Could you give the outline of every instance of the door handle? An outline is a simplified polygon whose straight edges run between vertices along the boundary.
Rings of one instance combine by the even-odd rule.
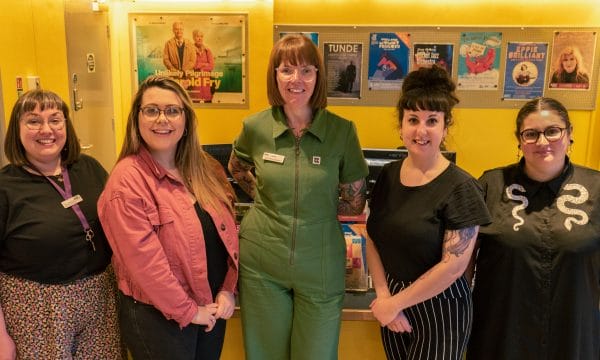
[[[76,73],[74,73],[72,77],[73,87],[73,98],[74,104],[73,109],[74,111],[78,111],[82,109],[83,107],[83,99],[79,97],[79,93],[77,87],[78,78]]]

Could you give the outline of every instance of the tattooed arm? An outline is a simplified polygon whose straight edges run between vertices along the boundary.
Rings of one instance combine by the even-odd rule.
[[[374,315],[381,324],[386,325],[396,318],[400,311],[438,295],[446,289],[464,273],[470,260],[479,228],[479,226],[475,226],[456,230],[446,230],[443,243],[442,256],[440,262],[435,265],[422,275],[409,286],[397,294],[389,298],[377,299],[370,305]]]
[[[232,176],[237,182],[244,192],[246,192],[253,200],[255,196],[256,184],[256,180],[254,176],[251,171],[253,167],[239,160],[233,151],[228,162],[228,168]]]
[[[340,198],[338,206],[338,215],[358,215],[363,212],[366,201],[366,182],[364,178],[354,182],[342,184],[339,185],[340,193]]]

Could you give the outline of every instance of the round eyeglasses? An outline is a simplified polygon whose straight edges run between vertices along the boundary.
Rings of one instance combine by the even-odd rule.
[[[50,129],[56,131],[61,130],[65,127],[66,119],[61,116],[53,116],[44,121],[44,119],[40,117],[35,116],[33,117],[29,117],[24,120],[25,126],[30,130],[38,131],[42,129],[45,123],[47,123]]]
[[[163,113],[166,119],[171,121],[179,119],[182,115],[184,110],[182,107],[176,106],[168,106],[161,110],[158,106],[145,106],[140,109],[141,112],[147,120],[151,121],[155,121],[159,118],[161,113]]]
[[[316,67],[311,65],[311,66],[294,67],[292,66],[280,66],[275,69],[281,78],[286,81],[290,80],[297,74],[298,78],[304,81],[311,81],[315,79],[318,71]]]
[[[523,142],[527,144],[532,144],[537,143],[539,139],[542,134],[548,142],[555,142],[561,139],[564,135],[566,128],[561,128],[556,126],[552,126],[540,131],[533,129],[527,129],[520,132],[520,137]]]

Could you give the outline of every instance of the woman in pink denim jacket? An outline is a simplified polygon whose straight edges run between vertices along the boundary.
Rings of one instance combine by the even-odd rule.
[[[98,204],[99,217],[113,251],[113,262],[120,292],[120,326],[124,340],[135,359],[159,358],[180,359],[196,359],[200,353],[203,359],[218,359],[222,348],[225,330],[225,320],[233,314],[235,303],[234,295],[238,273],[238,240],[232,206],[233,193],[219,164],[201,149],[196,132],[196,117],[189,98],[184,89],[175,81],[169,77],[152,76],[142,83],[134,99],[128,121],[124,144],[118,162],[112,172]]]

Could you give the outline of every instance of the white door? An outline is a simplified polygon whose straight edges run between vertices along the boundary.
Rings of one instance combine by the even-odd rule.
[[[65,0],[65,26],[67,45],[67,58],[70,80],[70,104],[74,126],[85,153],[94,157],[109,171],[114,165],[116,157],[114,127],[109,38],[108,14],[103,11],[93,12],[91,6],[91,0]]]

